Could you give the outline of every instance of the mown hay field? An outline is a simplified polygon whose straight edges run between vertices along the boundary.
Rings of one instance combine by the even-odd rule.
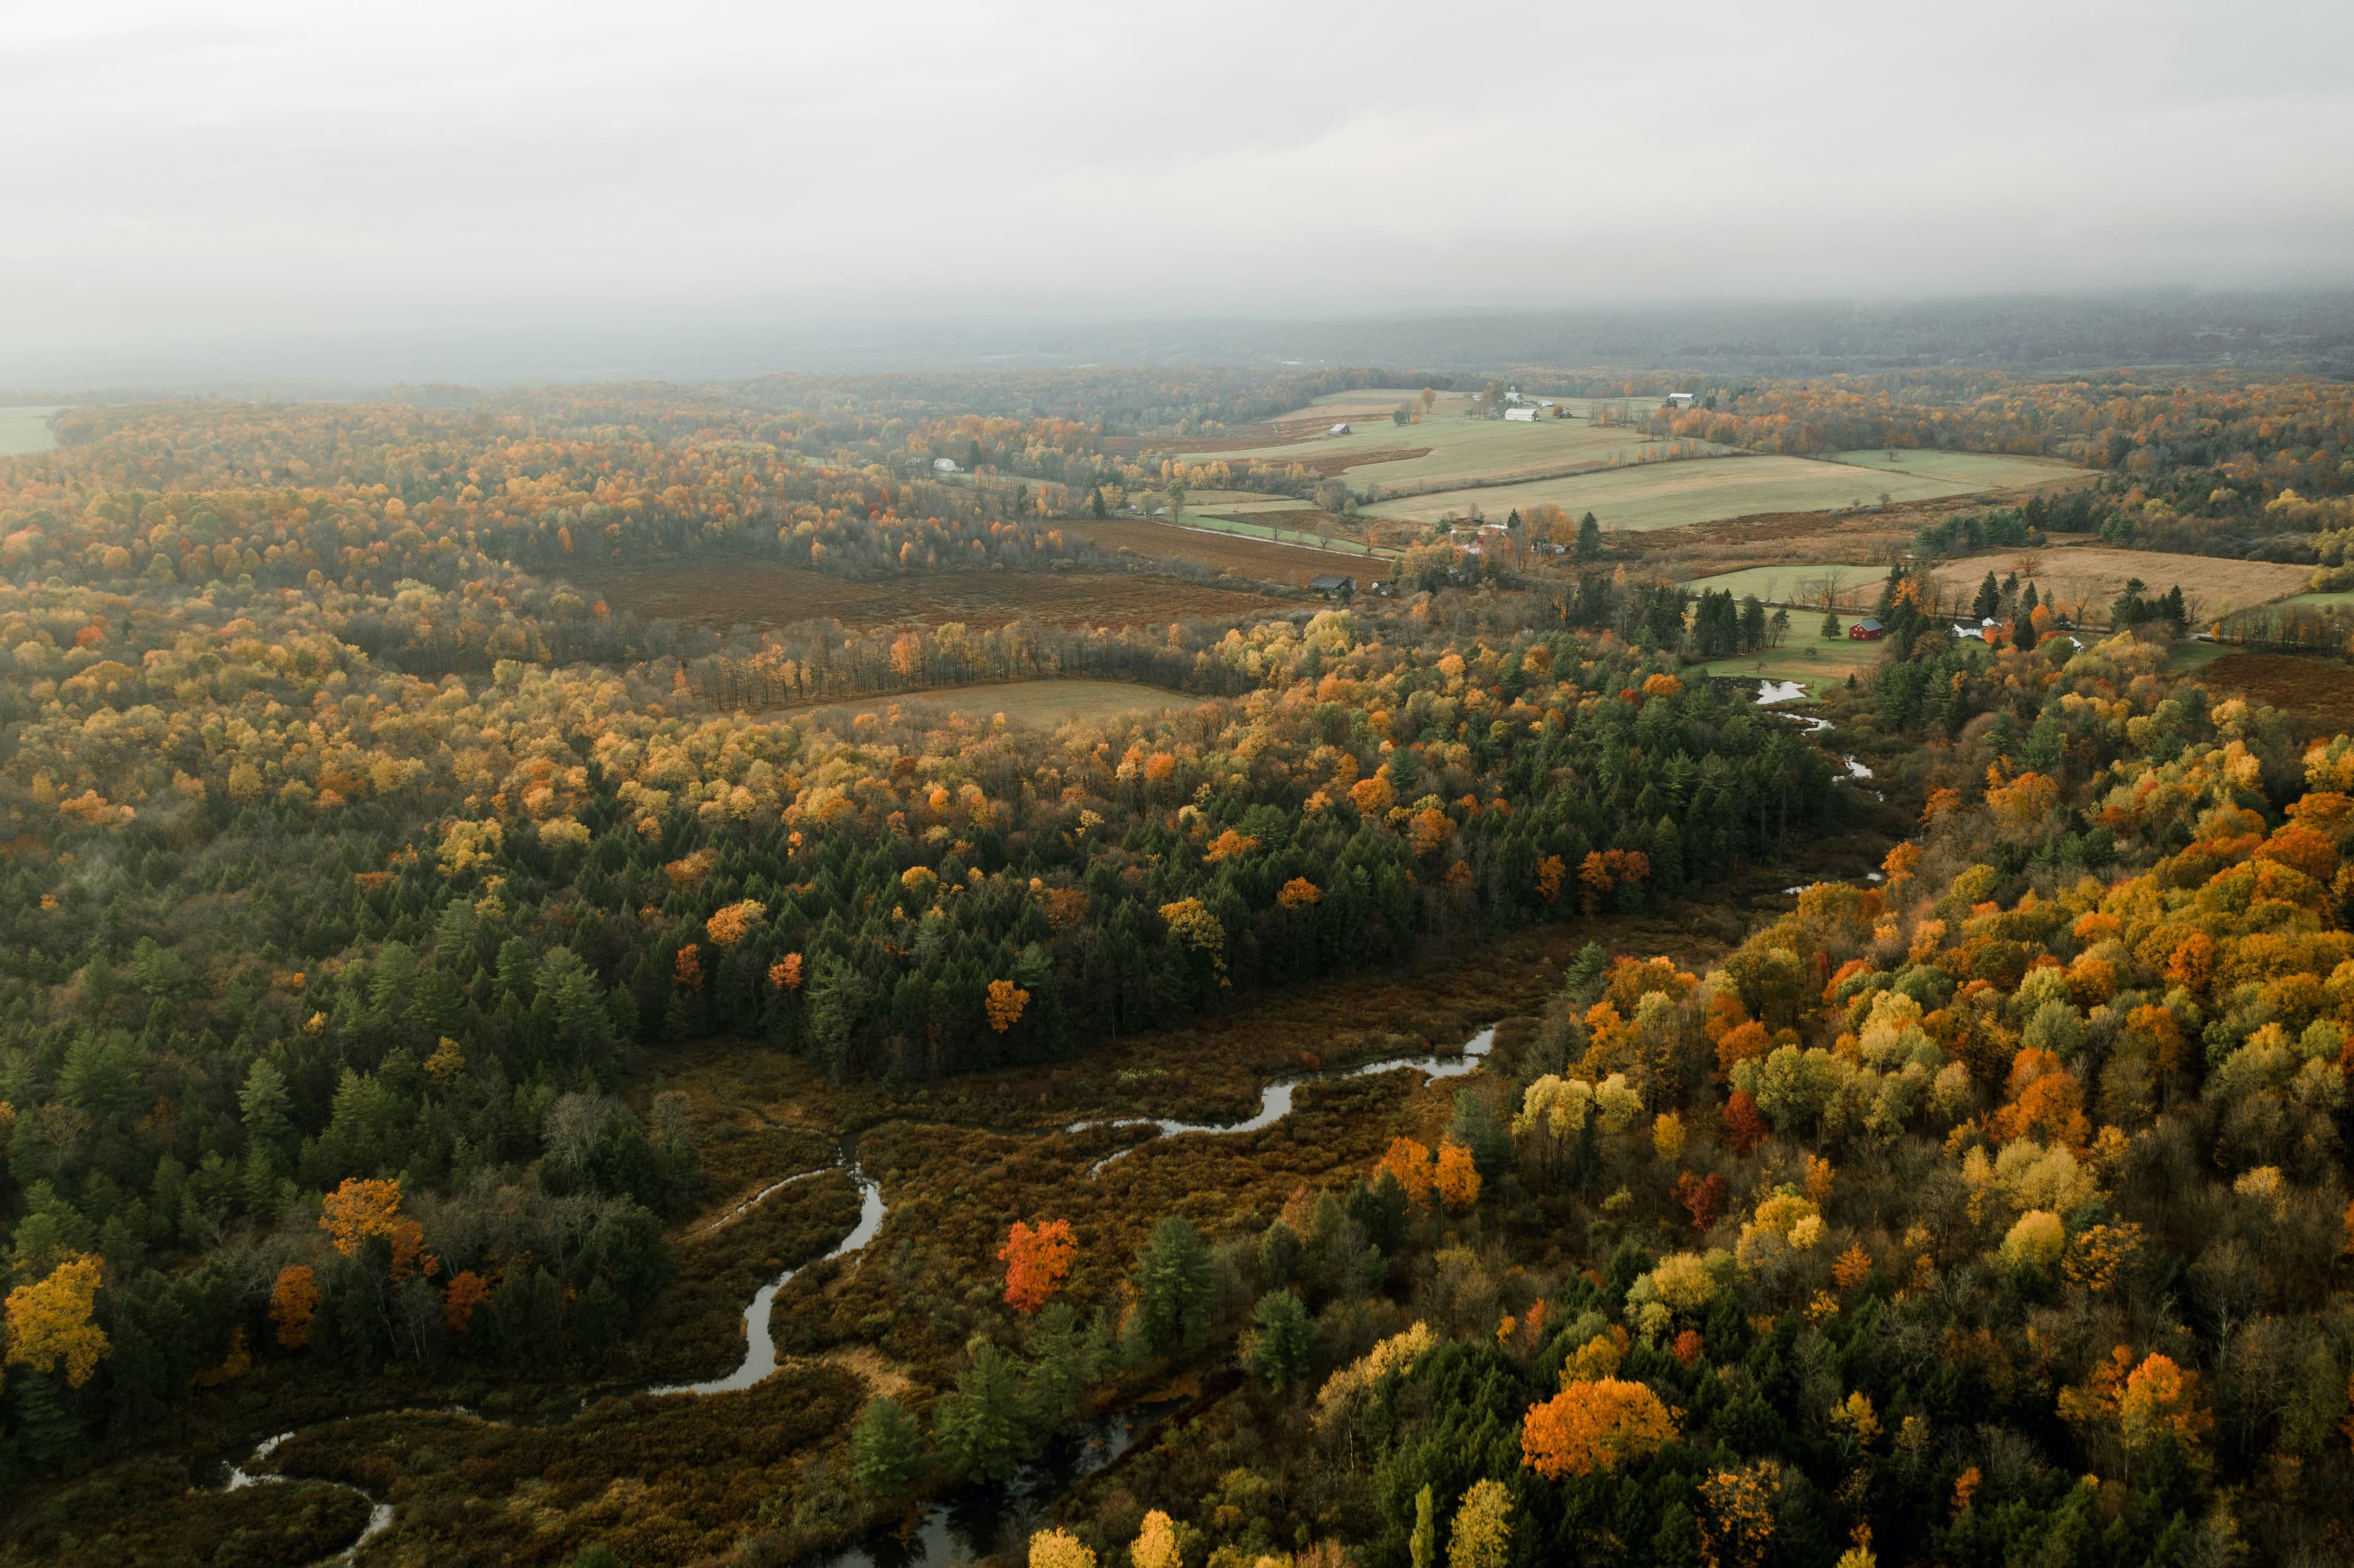
[[[886,714],[894,709],[935,710],[981,720],[1002,713],[1010,722],[1050,728],[1075,722],[1099,722],[1129,715],[1147,715],[1175,707],[1192,707],[1207,699],[1132,683],[1077,678],[1055,678],[1037,681],[981,684],[770,711],[763,716],[779,723],[795,718]]]
[[[831,618],[856,629],[906,625],[997,627],[1020,619],[1082,628],[1166,624],[1174,620],[1246,620],[1288,610],[1291,606],[1254,592],[1191,583],[1172,577],[1121,573],[944,573],[864,583],[750,557],[726,556],[637,564],[592,563],[571,568],[564,575],[585,594],[603,599],[615,613],[629,609],[642,619],[667,619],[725,631],[739,625],[767,627]],[[1166,534],[1185,541],[1214,536],[1154,528],[1152,541]],[[1204,553],[1172,547],[1149,552],[1160,558]],[[1301,572],[1301,579],[1330,567],[1319,564]],[[1289,549],[1278,565],[1292,567]],[[1250,574],[1273,578],[1272,570]]]
[[[53,450],[57,444],[48,422],[50,417],[62,410],[57,406],[28,407],[0,407],[0,457],[44,452]]]
[[[1947,454],[1946,474],[1934,476],[1807,459],[1776,456],[1714,457],[1645,463],[1516,484],[1442,492],[1374,503],[1366,510],[1380,516],[1424,524],[1467,514],[1475,503],[1490,517],[1550,502],[1578,516],[1591,511],[1606,529],[1656,530],[1766,514],[1815,512],[1874,503],[1883,493],[1895,503],[2021,488],[2020,460],[1975,454]],[[1978,459],[1984,466],[1973,471],[1969,459]]]

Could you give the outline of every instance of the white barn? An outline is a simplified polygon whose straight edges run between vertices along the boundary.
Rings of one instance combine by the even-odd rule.
[[[1533,405],[1507,408],[1502,418],[1509,421],[1524,422],[1534,422],[1539,417],[1539,409]]]

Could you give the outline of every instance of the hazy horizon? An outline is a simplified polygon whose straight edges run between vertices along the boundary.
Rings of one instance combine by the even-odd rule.
[[[192,13],[151,3],[25,15],[0,46],[0,124],[18,148],[0,259],[0,385],[62,385],[231,376],[472,376],[654,374],[796,342],[830,345],[946,323],[1069,327],[1197,321],[1332,322],[1401,313],[1596,313],[1729,302],[1872,302],[2147,290],[2340,289],[2354,281],[2354,187],[2331,164],[2354,135],[2354,8],[2313,4],[1997,6],[1926,20],[1841,5],[1782,15],[1711,2],[1659,17],[1529,10],[1464,19],[1425,6],[1375,5],[1340,16],[1229,5],[841,8],[402,5],[338,12],[243,0]]]

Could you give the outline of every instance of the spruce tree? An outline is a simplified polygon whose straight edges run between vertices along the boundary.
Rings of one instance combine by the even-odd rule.
[[[1195,1228],[1181,1215],[1170,1215],[1159,1222],[1138,1257],[1140,1322],[1148,1347],[1158,1351],[1181,1341],[1188,1347],[1197,1347],[1205,1340],[1214,1282],[1211,1255]]]

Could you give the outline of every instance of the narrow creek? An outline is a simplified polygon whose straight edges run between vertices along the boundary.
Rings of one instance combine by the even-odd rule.
[[[1064,1490],[1115,1461],[1176,1406],[1172,1404],[1113,1412],[1053,1440],[1043,1454],[1002,1484],[961,1487],[902,1530],[876,1533],[850,1547],[811,1560],[821,1568],[959,1568],[1016,1544]],[[712,1222],[709,1229],[726,1224],[789,1185],[838,1168],[848,1171],[861,1194],[861,1215],[851,1232],[822,1256],[785,1270],[758,1290],[745,1312],[746,1348],[740,1365],[725,1376],[704,1382],[649,1387],[651,1395],[717,1395],[748,1389],[777,1371],[779,1363],[769,1326],[777,1295],[804,1268],[860,1252],[875,1239],[889,1212],[879,1183],[858,1163],[856,1134],[843,1138],[837,1164],[778,1179]],[[1059,1130],[1072,1135],[1104,1128],[1152,1127],[1155,1137],[1119,1150],[1089,1167],[1088,1175],[1166,1137],[1234,1135],[1264,1129],[1289,1115],[1299,1086],[1412,1069],[1429,1083],[1476,1072],[1494,1047],[1496,1026],[1490,1025],[1473,1034],[1458,1054],[1420,1053],[1278,1079],[1263,1086],[1257,1113],[1235,1123],[1193,1123],[1167,1118],[1119,1118],[1080,1120]],[[220,1491],[295,1478],[261,1467],[294,1431],[264,1439],[242,1464],[228,1464]],[[392,1525],[393,1507],[352,1486],[370,1505],[370,1518],[357,1540],[328,1562],[353,1563],[363,1547]]]

